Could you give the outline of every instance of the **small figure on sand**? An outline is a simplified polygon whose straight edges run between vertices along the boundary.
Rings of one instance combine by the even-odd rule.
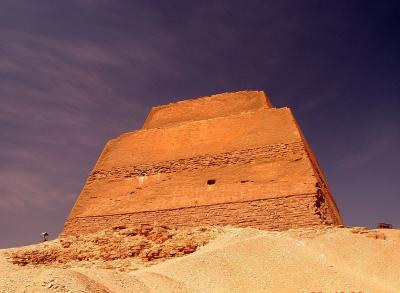
[[[47,232],[43,232],[42,234],[41,232],[42,242],[48,241],[47,240],[49,239],[47,239],[49,234]]]

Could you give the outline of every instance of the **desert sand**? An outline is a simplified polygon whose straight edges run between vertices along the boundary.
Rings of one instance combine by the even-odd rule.
[[[400,292],[400,229],[368,230],[364,228],[354,228],[294,229],[282,232],[271,232],[248,228],[227,227],[209,230],[210,242],[198,248],[195,252],[179,257],[144,261],[137,257],[100,261],[88,260],[59,263],[17,265],[10,262],[10,253],[61,247],[59,240],[31,246],[0,250],[0,292],[364,292]]]

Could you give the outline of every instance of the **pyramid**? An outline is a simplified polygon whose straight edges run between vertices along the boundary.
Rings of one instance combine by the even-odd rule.
[[[65,224],[63,234],[70,235],[93,232],[117,226],[131,227],[141,224],[164,224],[170,226],[228,225],[273,230],[284,230],[289,228],[344,224],[325,178],[290,108],[275,108],[263,91],[242,91],[232,93],[226,93],[182,101],[152,108],[141,129],[123,134],[107,143],[85,184]]]

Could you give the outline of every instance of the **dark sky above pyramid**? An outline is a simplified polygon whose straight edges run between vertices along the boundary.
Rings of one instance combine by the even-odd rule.
[[[53,238],[61,231],[63,223],[106,141],[124,132],[141,127],[150,107],[183,99],[242,89],[259,89],[267,92],[275,106],[288,106],[292,108],[326,174],[339,208],[347,225],[375,226],[379,222],[388,222],[400,227],[400,194],[398,188],[400,157],[400,6],[397,1],[86,1],[23,1],[5,0],[0,3],[0,247],[20,245],[39,241],[40,232],[48,231]]]

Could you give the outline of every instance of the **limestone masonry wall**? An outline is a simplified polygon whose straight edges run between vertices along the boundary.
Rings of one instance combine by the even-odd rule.
[[[180,208],[195,205],[207,205],[228,202],[252,200],[271,197],[280,197],[292,194],[317,193],[317,179],[313,174],[313,170],[305,152],[304,146],[300,143],[271,145],[253,149],[177,160],[139,166],[135,166],[101,171],[95,170],[89,178],[85,187],[75,207],[73,216],[90,216],[102,214],[134,212],[142,211]],[[210,179],[215,181],[212,185],[207,184]]]
[[[221,94],[189,100],[180,101],[178,102],[152,108],[143,126],[144,129],[169,126],[173,124],[191,121],[207,120],[207,119],[227,116],[263,107],[272,107],[272,105],[265,93],[261,91],[243,91],[239,92]]]
[[[211,225],[231,225],[241,227],[255,227],[268,230],[281,230],[299,227],[316,226],[329,224],[333,224],[330,213],[324,207],[318,194],[305,194],[307,195],[288,196],[284,198],[277,199],[261,200],[213,205],[187,208],[124,214],[97,216],[70,219],[66,224],[64,234],[92,233],[110,227],[110,225],[132,227],[139,224],[166,224],[171,227]]]
[[[294,117],[288,108],[275,109],[262,107],[258,109],[225,117],[220,117],[199,121],[192,121],[160,128],[144,129],[126,133],[108,142],[94,169],[109,169],[118,167],[160,162],[205,155],[212,153],[222,153],[259,147],[267,145],[298,142],[302,140],[294,122]]]
[[[343,224],[342,220],[322,171],[289,108],[274,109],[263,92],[243,92],[223,94],[156,107],[151,111],[143,129],[124,134],[108,142],[88,179],[65,224],[63,234],[73,234],[97,231],[117,225],[132,226],[139,224],[167,224],[173,226],[219,225],[249,226],[265,229],[280,230],[295,227]]]
[[[292,143],[286,143],[269,145],[248,149],[216,154],[208,154],[201,156],[180,159],[155,163],[156,164],[140,164],[142,165],[113,168],[106,170],[98,169],[94,170],[88,178],[87,185],[97,180],[108,178],[118,179],[142,176],[154,175],[164,173],[173,173],[185,171],[192,171],[203,168],[207,168],[215,166],[220,166],[238,164],[248,164],[261,159],[272,161],[289,158],[292,156],[304,154],[304,146],[302,142],[296,142]]]

